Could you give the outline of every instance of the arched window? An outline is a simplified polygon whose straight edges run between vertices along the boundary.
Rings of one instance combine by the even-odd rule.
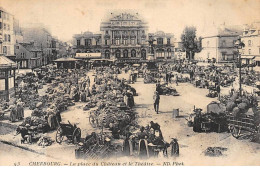
[[[120,50],[116,50],[115,54],[116,58],[120,58],[121,56],[121,51]]]
[[[146,58],[146,51],[147,50],[143,49],[141,51],[141,56],[144,61]]]
[[[105,52],[105,57],[106,59],[110,59],[110,52],[111,51],[107,50]]]
[[[123,57],[126,58],[128,57],[128,50],[126,48],[123,52]]]
[[[169,47],[167,50],[167,57],[171,57],[171,49]]]
[[[131,51],[131,57],[136,57],[136,51],[137,50],[133,49]]]

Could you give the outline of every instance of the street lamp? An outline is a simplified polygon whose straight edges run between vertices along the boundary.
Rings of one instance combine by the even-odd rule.
[[[240,97],[242,93],[242,89],[241,74],[241,52],[242,48],[246,45],[242,42],[241,41],[240,37],[235,43],[235,47],[238,49],[239,63],[239,93]]]

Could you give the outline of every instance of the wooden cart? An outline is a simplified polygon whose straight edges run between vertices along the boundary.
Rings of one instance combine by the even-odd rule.
[[[62,143],[64,136],[66,136],[68,140],[73,141],[71,142],[75,144],[78,143],[80,141],[81,137],[81,129],[76,126],[75,123],[73,126],[68,120],[69,124],[62,124],[64,123],[59,124],[59,126],[56,133],[56,142],[60,144]]]
[[[259,132],[259,128],[255,123],[253,116],[245,116],[245,115],[237,117],[232,115],[227,115],[227,118],[229,129],[233,137],[235,137],[237,139],[243,135],[245,135],[249,136],[250,140],[252,140],[254,138],[255,134]]]

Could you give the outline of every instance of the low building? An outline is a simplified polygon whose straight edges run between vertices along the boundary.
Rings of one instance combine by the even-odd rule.
[[[174,55],[174,35],[170,33],[165,33],[162,31],[156,31],[158,32],[148,34],[149,38],[155,40],[153,44],[154,44],[154,55],[155,59],[173,59]]]
[[[221,25],[217,27],[215,26],[214,25],[212,29],[208,28],[208,32],[207,30],[202,37],[202,48],[201,52],[195,54],[195,60],[204,61],[211,61],[219,63],[224,63],[233,62],[237,61],[238,51],[237,53],[237,48],[235,47],[235,43],[239,38],[240,35],[242,35],[242,30],[243,30],[242,26],[231,26]]]
[[[5,101],[9,101],[10,97],[11,96],[15,94],[15,71],[17,66],[16,63],[4,56],[0,56],[0,101],[5,100]]]
[[[34,45],[41,49],[43,53],[42,62],[43,65],[45,65],[52,62],[53,61],[52,52],[52,37],[50,31],[43,26],[45,25],[39,24],[31,24],[24,27],[22,29],[23,38],[24,42],[34,42]]]
[[[76,53],[101,53],[101,34],[95,34],[91,32],[88,31],[80,34],[75,34],[73,37],[73,52]]]
[[[242,66],[244,64],[246,65],[255,64],[258,70],[260,67],[260,22],[255,22],[250,25],[246,25],[243,31],[243,35],[241,36],[241,40],[244,44],[245,45],[242,50],[241,57]]]
[[[43,52],[40,48],[35,46],[34,43],[19,43],[15,45],[16,62],[17,62],[19,68],[30,68],[30,69],[38,67],[42,65],[42,58]]]

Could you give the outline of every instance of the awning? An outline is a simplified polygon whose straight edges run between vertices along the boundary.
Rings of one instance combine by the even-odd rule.
[[[76,54],[75,58],[78,59],[92,59],[93,58],[94,59],[101,58],[101,53],[76,53]]]
[[[70,58],[60,58],[56,60],[53,61],[56,62],[66,62],[77,61],[80,59]]]
[[[0,69],[12,68],[16,68],[17,66],[17,64],[11,60],[4,56],[0,56]]]
[[[255,56],[254,61],[260,61],[260,57],[256,57]]]
[[[241,59],[254,59],[256,57],[254,56],[241,56]]]

